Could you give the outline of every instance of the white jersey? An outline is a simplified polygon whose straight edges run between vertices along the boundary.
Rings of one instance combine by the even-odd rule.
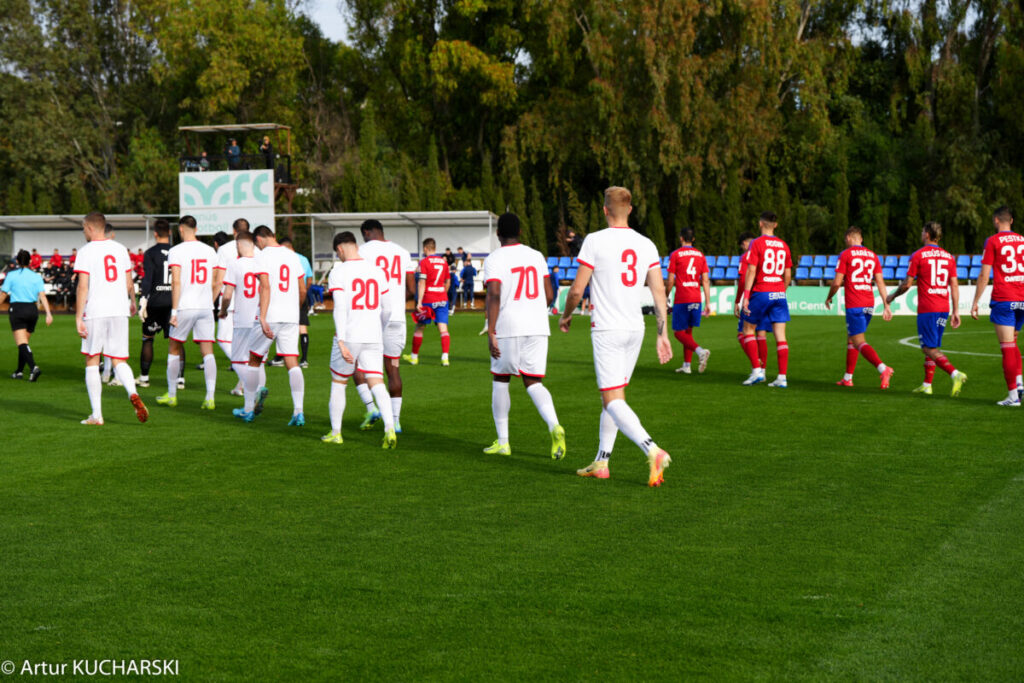
[[[269,280],[270,298],[266,322],[271,323],[293,323],[298,324],[300,304],[299,300],[300,284],[305,278],[303,268],[295,252],[285,247],[278,245],[264,248],[256,258],[258,265],[258,274],[266,274]]]
[[[129,300],[125,275],[133,269],[126,247],[113,240],[92,240],[78,251],[74,267],[76,273],[89,275],[88,293],[83,318],[126,317],[130,315]]]
[[[217,264],[214,269],[227,270],[230,263],[239,258],[236,240],[232,240],[220,246],[217,250]],[[236,295],[233,299],[229,307],[230,312],[235,311]],[[258,255],[260,252],[259,248],[254,246],[254,255]]]
[[[240,328],[249,327],[258,322],[259,312],[259,288],[258,265],[255,257],[238,257],[230,262],[227,267],[224,279],[224,285],[231,285],[235,288],[232,297],[231,307],[234,311],[233,325]]]
[[[212,271],[217,262],[217,254],[213,248],[198,240],[180,242],[169,250],[167,260],[168,269],[179,266],[179,296],[177,304],[177,310],[213,310],[212,281]]]
[[[391,309],[390,320],[396,322],[404,322],[406,303],[406,279],[407,275],[415,272],[410,253],[400,246],[393,242],[377,240],[372,240],[365,243],[359,248],[360,256],[383,270],[389,291],[388,295]]]
[[[545,257],[539,252],[522,244],[501,246],[484,260],[484,275],[485,283],[496,281],[500,283],[500,309],[495,330],[498,338],[550,335],[544,278],[549,278]]]
[[[578,257],[580,263],[593,269],[593,275],[590,281],[590,301],[593,307],[591,326],[593,330],[643,330],[642,300],[648,272],[652,269],[660,269],[660,261],[656,247],[651,240],[628,227],[609,227],[586,236]]]
[[[383,339],[382,328],[382,308],[389,289],[382,270],[363,258],[336,263],[330,273],[328,279],[329,290],[333,297],[335,310],[343,312],[345,316],[344,329],[336,329],[336,336],[348,343],[361,343],[382,344]],[[336,328],[339,320],[336,316]]]

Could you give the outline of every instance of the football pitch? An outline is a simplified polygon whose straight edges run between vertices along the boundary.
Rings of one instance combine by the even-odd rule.
[[[713,352],[706,375],[677,375],[682,349],[669,366],[657,366],[652,328],[627,397],[653,438],[674,457],[661,489],[648,489],[642,453],[620,433],[606,482],[575,476],[596,454],[599,408],[586,319],[578,317],[570,334],[552,335],[547,380],[569,445],[566,459],[552,462],[545,427],[520,383],[512,384],[511,456],[486,456],[480,450],[494,441],[487,348],[480,315],[458,313],[452,320],[452,366],[441,368],[436,331],[428,329],[419,367],[403,366],[405,394],[398,451],[380,450],[381,430],[357,431],[364,407],[349,387],[342,446],[326,445],[331,317],[313,317],[305,402],[306,428],[288,428],[291,402],[284,369],[268,367],[268,408],[252,425],[231,417],[233,376],[219,350],[217,411],[203,412],[198,348],[188,346],[188,385],[174,410],[158,406],[167,345],[158,343],[152,388],[139,390],[152,411],[148,424],[138,424],[121,388],[104,388],[105,427],[79,426],[89,410],[72,316],[38,329],[31,345],[44,372],[38,384],[6,379],[16,356],[4,321],[0,416],[6,443],[0,454],[0,607],[0,659],[16,663],[106,659],[171,659],[184,680],[544,680],[813,679],[1020,680],[1024,675],[1024,464],[1021,411],[994,406],[1005,394],[996,338],[988,322],[967,321],[943,340],[951,361],[970,376],[960,398],[949,398],[950,378],[939,370],[933,397],[909,393],[922,379],[922,354],[899,340],[916,335],[913,317],[873,323],[867,338],[896,372],[890,392],[879,392],[877,372],[861,359],[852,389],[834,386],[844,369],[845,333],[842,318],[796,318],[790,325],[789,389],[739,386],[750,369],[735,339],[734,318],[709,318],[694,336]],[[132,367],[138,373],[138,320],[132,322]],[[767,373],[774,378],[774,344]]]

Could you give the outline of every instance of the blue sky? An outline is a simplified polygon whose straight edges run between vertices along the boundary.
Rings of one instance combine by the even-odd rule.
[[[301,6],[303,11],[319,25],[325,36],[335,41],[343,41],[347,38],[346,21],[340,10],[341,0],[306,0]]]

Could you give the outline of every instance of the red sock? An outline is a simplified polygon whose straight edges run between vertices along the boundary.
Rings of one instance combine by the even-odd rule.
[[[757,343],[758,353],[760,360],[760,367],[764,369],[767,364],[767,341],[766,337],[761,337],[756,339]]]
[[[693,338],[692,333],[689,329],[685,330],[680,330],[675,332],[676,337],[684,347],[684,362],[689,363],[691,362],[694,352],[698,346]]]
[[[441,335],[440,339],[442,352],[446,354],[449,353],[450,343],[450,335],[446,333]]]
[[[1012,342],[1000,343],[1002,354],[1002,361],[1004,376],[1008,389],[1012,391],[1016,389],[1016,377],[1018,373],[1018,365],[1020,354],[1016,345]]]
[[[754,336],[745,336],[743,339],[743,347],[751,363],[752,370],[760,367],[756,340]]]
[[[940,355],[936,361],[936,365],[944,371],[951,375],[956,369],[948,360],[944,355]]]
[[[738,332],[737,335],[737,341],[741,347],[741,349],[744,349],[744,336],[742,332]]]
[[[873,348],[867,342],[861,344],[859,348],[860,353],[865,357],[865,359],[877,368],[881,364],[881,360]]]
[[[789,351],[788,343],[782,342],[777,344],[778,368],[778,373],[781,375],[786,375],[788,367]]]
[[[856,365],[859,357],[859,354],[857,350],[853,345],[848,343],[846,357],[846,373],[852,375],[854,374]]]
[[[423,342],[423,335],[422,331],[414,332],[413,339],[412,351],[413,355],[418,355],[421,346]]]
[[[933,381],[936,368],[936,363],[930,359],[927,359],[924,364],[925,376],[925,383],[930,385]]]

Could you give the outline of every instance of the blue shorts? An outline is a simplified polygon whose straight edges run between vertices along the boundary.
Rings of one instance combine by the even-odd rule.
[[[759,331],[772,332],[773,330],[771,323],[759,323],[755,325],[755,331]],[[744,321],[741,313],[741,316],[738,322],[737,333],[742,333],[743,331]]]
[[[848,336],[853,336],[865,333],[872,319],[873,311],[873,307],[862,307],[858,308],[847,309],[845,314]]]
[[[435,323],[448,324],[449,320],[449,316],[448,301],[443,301],[425,305],[433,309],[434,314],[434,318],[431,322]]]
[[[701,322],[702,305],[699,303],[678,303],[673,305],[672,312],[672,330],[677,331],[699,327]]]
[[[743,321],[755,324],[758,329],[771,330],[774,323],[784,323],[790,321],[789,307],[786,298],[785,292],[752,292],[748,306],[751,315],[743,314]]]
[[[1024,322],[1024,302],[1010,302],[1000,301],[991,303],[990,321],[994,324],[999,325],[1012,326],[1016,331],[1020,331]]]
[[[917,316],[917,325],[920,343],[921,348],[940,348],[942,338],[949,316],[949,312],[937,312],[933,313],[919,313]]]

